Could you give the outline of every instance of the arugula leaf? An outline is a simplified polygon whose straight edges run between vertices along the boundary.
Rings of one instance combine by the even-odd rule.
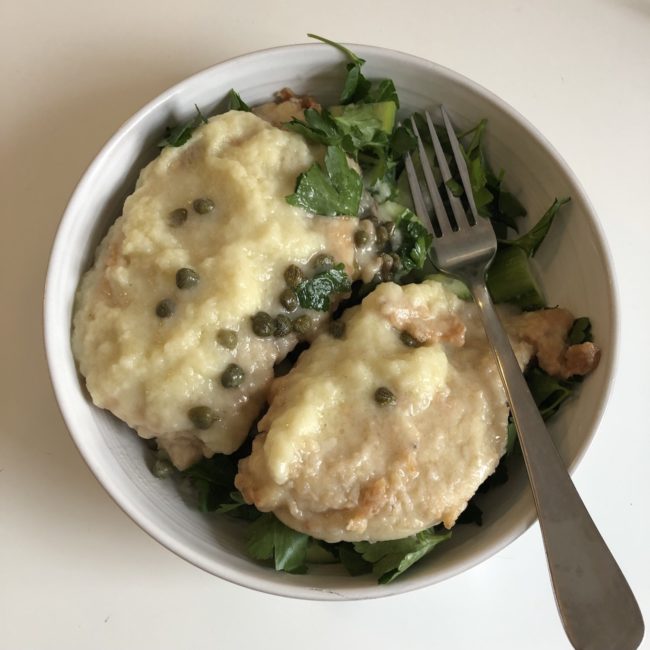
[[[295,193],[285,198],[287,202],[315,214],[331,216],[340,215],[357,216],[363,187],[361,176],[349,166],[345,153],[341,147],[335,146],[328,146],[324,161],[325,171],[317,164],[312,165],[309,169],[298,176]]]
[[[330,296],[334,294],[350,292],[351,285],[350,281],[344,269],[344,265],[341,263],[329,269],[317,273],[311,278],[299,284],[296,288],[296,292],[301,307],[321,311],[327,311],[330,306]]]
[[[401,241],[399,247],[396,251],[400,258],[402,263],[402,268],[404,272],[423,268],[425,262],[431,246],[433,237],[426,229],[414,213],[406,208],[403,211],[395,220],[396,225],[401,237]]]
[[[306,555],[310,539],[308,535],[294,531],[283,524],[271,513],[265,513],[254,522],[248,528],[249,536],[246,548],[248,553],[253,559],[262,560],[273,560],[276,570],[298,574],[307,572]]]
[[[424,556],[431,552],[437,545],[451,537],[451,531],[439,534],[434,528],[420,532],[413,536],[398,540],[372,543],[366,542],[354,542],[354,550],[361,554],[362,558],[373,565],[372,572],[377,577],[380,584],[386,584],[391,582]]]
[[[251,108],[249,106],[234,89],[231,89],[228,94],[228,110],[236,110],[240,111],[251,112]]]
[[[548,233],[553,221],[561,207],[570,201],[569,196],[561,199],[556,198],[551,206],[543,216],[531,229],[528,233],[516,239],[510,240],[501,240],[500,243],[505,245],[518,247],[525,251],[528,256],[533,256]]]
[[[202,123],[207,123],[208,121],[203,115],[195,103],[195,107],[197,115],[187,122],[180,124],[173,128],[167,127],[165,133],[165,137],[159,141],[157,146],[161,148],[168,146],[177,147],[181,146],[187,142],[196,128]]]

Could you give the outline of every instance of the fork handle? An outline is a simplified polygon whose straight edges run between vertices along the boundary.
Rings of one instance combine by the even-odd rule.
[[[625,578],[587,511],[546,428],[520,369],[506,333],[499,319],[484,282],[477,278],[466,278],[478,306],[489,341],[493,348],[519,438],[538,515],[557,606],[567,635],[574,648],[582,650],[625,650],[637,648],[643,639],[644,625],[639,607]]]

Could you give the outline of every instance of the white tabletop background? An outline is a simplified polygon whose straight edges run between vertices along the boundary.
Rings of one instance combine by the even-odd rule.
[[[611,247],[620,290],[621,342],[616,384],[596,437],[575,474],[576,484],[636,594],[647,621],[650,617],[650,428],[648,242],[650,235],[650,9],[649,0],[476,0],[472,1],[294,0],[184,0],[95,0],[0,0],[2,91],[0,105],[0,208],[4,225],[0,243],[0,347],[0,649],[192,648],[345,649],[354,647],[426,649],[435,648],[561,649],[569,647],[556,613],[537,525],[493,559],[449,581],[417,592],[378,601],[343,603],[300,602],[258,593],[224,582],[184,562],[151,539],[117,508],[85,466],[66,431],[51,391],[43,352],[41,298],[50,246],[66,202],[87,165],[114,131],[143,104],[187,75],[230,57],[260,48],[305,41],[309,30],[343,41],[385,46],[428,58],[458,71],[497,93],[537,126],[557,148],[581,180],[600,217]]]

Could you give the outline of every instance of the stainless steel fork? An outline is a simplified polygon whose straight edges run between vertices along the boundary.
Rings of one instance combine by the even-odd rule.
[[[414,119],[410,121],[418,141],[418,150],[426,186],[433,208],[437,228],[432,227],[431,217],[410,154],[405,160],[409,183],[418,216],[434,235],[432,250],[435,265],[442,271],[461,279],[469,288],[479,309],[488,339],[493,349],[516,427],[537,510],[557,605],[567,636],[574,647],[583,650],[625,650],[637,648],[643,639],[644,625],[638,605],[626,580],[598,531],[575,488],[542,420],[493,305],[485,283],[485,276],[497,250],[496,236],[488,220],[478,215],[464,155],[446,111],[440,108],[471,214],[466,213],[461,202],[449,189],[447,182],[452,176],[429,113],[425,115],[435,154],[454,218],[447,214]]]

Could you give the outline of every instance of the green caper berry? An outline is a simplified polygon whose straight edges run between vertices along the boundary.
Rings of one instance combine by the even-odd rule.
[[[416,348],[421,346],[421,342],[414,337],[406,331],[402,331],[400,334],[400,339],[402,343],[408,347]]]
[[[156,315],[160,318],[167,318],[173,315],[175,308],[175,304],[173,300],[167,298],[160,301],[156,306],[155,311]]]
[[[156,458],[151,468],[151,471],[154,476],[159,479],[166,479],[174,473],[174,468],[172,464],[168,460],[160,458]]]
[[[368,243],[369,239],[369,234],[364,230],[359,230],[355,231],[354,236],[354,242],[357,247],[360,247]]]
[[[387,230],[382,224],[376,228],[376,240],[378,244],[383,246],[389,239],[389,235]]]
[[[275,319],[275,326],[274,337],[283,337],[288,335],[292,330],[292,323],[291,319],[287,316],[283,314],[279,314]]]
[[[381,406],[391,406],[396,404],[396,398],[394,394],[388,388],[384,387],[379,387],[375,392],[374,397],[375,401]]]
[[[346,327],[344,322],[340,321],[332,321],[329,325],[328,330],[331,336],[336,339],[340,339],[344,337]]]
[[[199,276],[197,272],[190,268],[182,268],[177,271],[176,276],[176,284],[179,289],[188,289],[193,287],[198,284],[199,280]]]
[[[293,329],[297,334],[301,335],[305,334],[311,330],[312,326],[312,322],[310,317],[306,315],[302,315],[297,318],[293,321]]]
[[[178,227],[184,224],[187,219],[188,213],[186,209],[182,208],[179,208],[172,211],[169,215],[169,223],[171,227]]]
[[[210,408],[206,406],[198,406],[190,409],[187,414],[190,421],[197,429],[205,430],[211,427],[214,421],[218,419],[216,413]]]
[[[193,209],[199,214],[206,214],[210,212],[214,209],[215,205],[213,201],[209,198],[199,198],[193,201]]]
[[[296,310],[299,305],[299,301],[298,297],[296,293],[293,289],[286,287],[282,292],[279,299],[281,304],[288,312],[292,312]]]
[[[334,266],[335,261],[332,255],[324,253],[320,253],[315,256],[312,261],[312,265],[315,269],[320,270],[325,270],[329,269]]]
[[[220,345],[228,349],[233,350],[237,346],[238,338],[237,332],[233,330],[227,329],[220,329],[217,333],[217,340]]]
[[[242,368],[236,364],[229,364],[221,375],[221,384],[226,388],[235,388],[240,386],[244,380],[245,374]]]
[[[284,278],[288,286],[292,288],[296,287],[304,281],[304,274],[302,270],[296,265],[292,264],[293,265],[288,266],[284,273]]]
[[[274,319],[266,312],[257,312],[252,318],[252,327],[253,331],[257,336],[264,337],[268,337],[274,335],[275,327]]]

